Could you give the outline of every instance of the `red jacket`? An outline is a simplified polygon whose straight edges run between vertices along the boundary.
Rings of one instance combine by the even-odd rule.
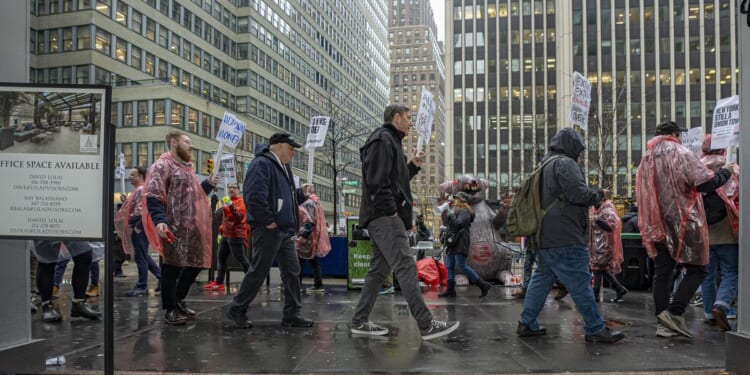
[[[223,218],[221,226],[221,231],[223,236],[229,238],[240,238],[247,239],[249,236],[249,227],[246,221],[246,207],[242,196],[231,197],[232,205],[223,207]]]

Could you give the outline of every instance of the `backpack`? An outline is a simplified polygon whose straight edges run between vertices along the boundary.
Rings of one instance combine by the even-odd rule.
[[[524,179],[518,191],[514,196],[509,207],[505,224],[508,235],[512,237],[525,236],[536,236],[541,226],[542,220],[547,211],[551,206],[544,208],[541,207],[541,192],[540,190],[542,171],[546,165],[555,160],[561,159],[565,156],[558,155],[550,157],[542,163],[529,175]],[[555,202],[561,199],[557,198]]]

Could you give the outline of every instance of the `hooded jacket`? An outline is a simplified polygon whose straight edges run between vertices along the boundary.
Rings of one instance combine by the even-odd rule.
[[[405,134],[397,129],[390,123],[386,123],[381,127],[373,131],[360,151],[360,156],[362,163],[362,202],[360,206],[359,223],[360,228],[366,228],[370,222],[380,217],[398,214],[404,223],[406,229],[410,229],[412,225],[413,210],[412,206],[413,200],[409,182],[421,169],[411,162],[407,162],[407,158],[402,149],[402,140]]]
[[[571,246],[587,246],[588,208],[603,200],[603,193],[601,189],[588,187],[577,161],[578,157],[585,149],[584,141],[581,135],[572,128],[564,128],[551,139],[548,152],[541,162],[551,157],[560,155],[565,156],[547,164],[542,171],[540,192],[542,207],[549,208],[542,221],[539,246],[541,249]]]

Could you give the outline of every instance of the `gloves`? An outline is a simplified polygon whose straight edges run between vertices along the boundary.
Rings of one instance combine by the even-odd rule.
[[[299,236],[306,239],[309,239],[312,233],[313,229],[313,224],[311,223],[305,223],[299,230]]]
[[[231,206],[232,204],[231,198],[228,196],[224,196],[222,199],[223,204],[227,206]]]
[[[217,237],[217,244],[219,244],[220,245],[223,238],[223,237],[220,233]]]

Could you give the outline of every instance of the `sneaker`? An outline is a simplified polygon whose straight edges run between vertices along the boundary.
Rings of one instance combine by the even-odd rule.
[[[669,338],[681,335],[679,333],[671,330],[660,323],[657,323],[656,335],[657,337],[668,338]]]
[[[148,294],[148,290],[144,288],[138,288],[136,287],[126,292],[125,295],[127,297],[134,297],[147,296]]]
[[[99,296],[99,289],[97,285],[90,285],[87,290],[85,294],[86,297],[95,297]]]
[[[540,327],[535,330],[532,329],[527,325],[520,321],[519,320],[517,330],[517,337],[530,337],[546,335],[546,328]]]
[[[727,312],[727,319],[734,320],[738,319],[737,318],[737,316],[736,311],[734,307],[731,307]]]
[[[324,293],[325,291],[324,287],[322,286],[315,286],[306,289],[306,292],[311,293]]]
[[[188,319],[183,315],[182,315],[178,309],[174,309],[166,312],[164,322],[169,325],[185,325]]]
[[[623,333],[619,331],[615,331],[606,326],[601,330],[594,334],[585,336],[585,341],[595,343],[615,343],[621,340],[625,337]]]
[[[624,288],[623,289],[616,292],[616,297],[611,299],[610,298],[610,302],[623,302],[623,296],[628,293],[628,290]]]
[[[687,328],[685,322],[684,317],[673,314],[667,310],[663,310],[657,317],[657,320],[667,328],[671,330],[679,333],[687,337],[692,338],[693,336]]]
[[[212,281],[208,284],[204,285],[203,289],[210,291],[225,291],[225,287],[224,283],[220,284],[215,281]]]
[[[696,307],[704,305],[703,304],[703,299],[702,294],[696,294],[690,303],[691,306],[696,306]]]
[[[379,293],[380,295],[393,294],[395,290],[395,288],[394,286],[390,286],[380,290]]]
[[[362,323],[356,326],[352,326],[351,333],[356,334],[380,336],[388,335],[389,331],[387,328],[378,325],[369,321],[368,322]]]
[[[731,331],[731,326],[728,319],[727,315],[727,309],[720,305],[714,305],[711,314],[714,319],[719,327],[724,331]]]
[[[237,327],[245,329],[252,328],[252,322],[247,319],[246,313],[246,309],[232,308],[230,307],[226,313],[227,318],[233,322]]]
[[[447,335],[457,329],[460,325],[460,321],[445,321],[431,320],[431,321],[428,327],[420,330],[421,332],[421,336],[423,340],[428,340],[436,338]]]

